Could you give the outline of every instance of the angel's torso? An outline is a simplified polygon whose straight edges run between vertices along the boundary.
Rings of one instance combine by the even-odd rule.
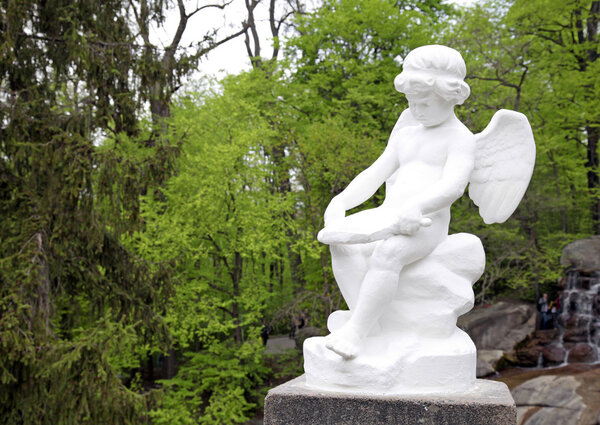
[[[386,181],[386,197],[383,205],[391,207],[401,206],[415,196],[422,196],[424,192],[432,189],[443,176],[449,152],[455,144],[460,144],[467,138],[473,138],[472,133],[456,118],[435,128],[420,126],[407,127],[397,132],[391,142],[396,153],[398,164],[398,170]]]

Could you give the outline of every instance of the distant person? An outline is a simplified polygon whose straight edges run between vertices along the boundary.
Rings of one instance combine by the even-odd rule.
[[[543,293],[542,297],[538,300],[538,308],[541,313],[541,329],[544,330],[547,328],[548,317],[549,307],[548,299],[548,295],[547,293]]]
[[[294,339],[295,337],[296,330],[297,326],[297,323],[295,318],[292,314],[291,319],[291,321],[289,337],[290,339]]]
[[[558,318],[562,311],[561,308],[560,297],[557,295],[551,307],[551,310],[553,325],[554,328],[558,328]]]
[[[306,324],[306,316],[305,312],[303,312],[300,314],[299,321],[298,329],[302,329]]]
[[[271,331],[270,327],[266,321],[267,320],[263,320],[263,326],[260,333],[263,344],[263,346],[266,346],[269,338],[270,331]]]

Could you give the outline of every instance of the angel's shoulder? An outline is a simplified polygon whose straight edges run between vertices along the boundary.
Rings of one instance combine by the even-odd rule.
[[[388,144],[389,145],[395,148],[399,145],[408,140],[411,140],[414,136],[419,127],[419,124],[410,123],[410,124],[400,128],[394,131],[389,139]]]
[[[452,128],[456,133],[458,135],[462,136],[464,139],[469,140],[474,140],[474,136],[473,134],[465,124],[461,121],[457,119],[456,119],[453,124]]]
[[[475,149],[476,139],[475,135],[461,122],[457,119],[450,128],[448,128],[446,135],[451,144],[450,148],[455,147],[453,148],[465,149],[470,151]]]

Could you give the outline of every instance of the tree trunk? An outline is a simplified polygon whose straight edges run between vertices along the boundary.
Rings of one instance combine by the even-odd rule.
[[[235,259],[233,277],[233,291],[234,299],[232,307],[232,313],[235,325],[234,334],[234,339],[237,344],[242,343],[242,336],[240,322],[239,298],[240,294],[240,284],[242,275],[243,265],[243,260],[239,252],[235,251]]]
[[[168,352],[168,355],[164,357],[162,365],[162,379],[170,379],[174,377],[176,373],[176,357],[175,350],[171,348]]]

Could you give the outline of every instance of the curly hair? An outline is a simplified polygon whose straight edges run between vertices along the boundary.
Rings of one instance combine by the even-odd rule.
[[[402,72],[394,80],[396,90],[405,94],[418,94],[432,90],[446,100],[451,100],[457,104],[462,104],[470,94],[470,87],[464,80],[466,73],[466,65],[459,52],[449,47],[438,45],[429,45],[417,48],[410,52],[405,58]]]

